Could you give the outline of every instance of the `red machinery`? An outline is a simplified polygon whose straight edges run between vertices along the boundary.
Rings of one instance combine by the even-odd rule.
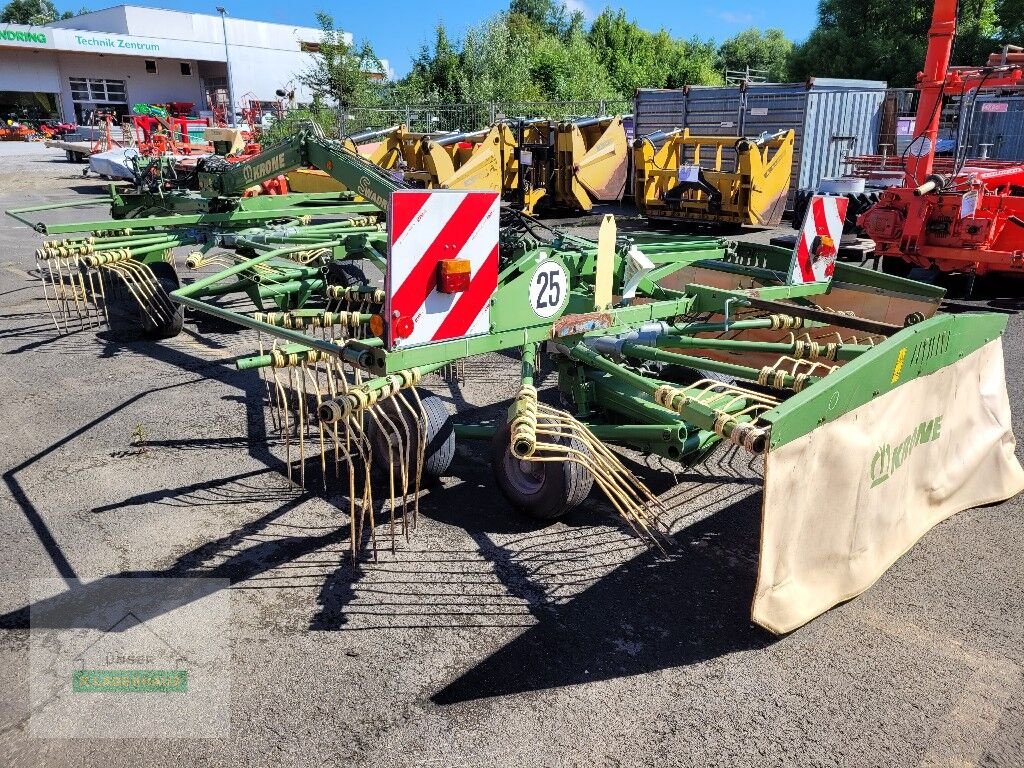
[[[859,223],[873,241],[887,271],[895,271],[896,258],[915,266],[968,274],[970,291],[975,276],[991,272],[1024,274],[1024,165],[963,158],[935,173],[935,150],[943,98],[950,95],[962,96],[983,87],[1006,87],[1020,84],[1024,66],[1014,54],[995,55],[985,67],[948,67],[955,33],[957,0],[935,0],[924,72],[918,74],[919,101],[916,118],[916,136],[905,154],[903,186],[887,189],[876,205],[860,216]]]

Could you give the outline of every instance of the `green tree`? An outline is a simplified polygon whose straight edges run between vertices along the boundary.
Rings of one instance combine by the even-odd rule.
[[[793,49],[793,43],[787,39],[782,29],[772,28],[762,31],[756,28],[751,28],[741,32],[725,41],[720,47],[718,52],[724,69],[735,70],[755,69],[764,71],[769,82],[784,82],[788,79],[789,62]]]
[[[541,30],[564,37],[574,28],[581,28],[583,21],[583,14],[578,11],[570,14],[563,2],[556,2],[552,0],[511,0],[509,7],[509,14],[523,16]]]
[[[791,60],[792,73],[800,78],[811,76],[831,76],[886,80],[893,86],[912,86],[916,81],[916,74],[923,66],[934,0],[861,0],[855,3],[844,0],[819,0],[819,23],[805,43],[796,49]],[[1001,23],[1020,32],[1021,0],[963,0],[960,4],[953,64],[981,64],[1000,33]]]
[[[695,37],[687,41],[675,41],[675,49],[672,68],[665,86],[669,88],[678,88],[688,85],[719,85],[724,82],[716,45],[712,40],[703,41]]]
[[[535,39],[514,23],[515,19],[508,14],[497,14],[478,26],[469,29],[464,40],[460,60],[465,96],[463,100],[475,103],[486,101],[528,101],[546,97],[543,90],[531,77],[531,57],[535,48]]]
[[[559,37],[548,35],[538,41],[531,53],[529,69],[532,82],[538,86],[543,97],[550,100],[572,101],[615,98],[620,98],[623,93],[614,86],[607,71],[594,56],[594,51],[581,31],[575,31],[564,41]]]
[[[32,25],[43,25],[59,19],[69,19],[75,15],[70,12],[59,13],[52,0],[11,0],[0,13],[0,22],[5,23]]]
[[[1024,8],[1021,0],[996,0],[994,6],[997,28],[996,44],[1007,44],[1024,45]]]
[[[459,52],[450,40],[443,23],[439,23],[435,31],[435,40],[432,48],[424,44],[413,61],[410,72],[399,85],[399,89],[417,95],[415,99],[435,103],[455,103],[465,98],[466,83],[462,72]]]
[[[675,58],[679,55],[674,42],[668,33],[662,30],[654,34],[641,28],[635,23],[627,19],[625,12],[606,9],[593,21],[588,36],[598,62],[606,69],[619,92],[625,95],[631,95],[639,88],[664,88],[669,80]]]
[[[306,85],[318,100],[333,101],[344,107],[353,106],[371,106],[375,104],[381,89],[378,80],[383,70],[383,65],[367,41],[356,44],[347,42],[345,34],[336,29],[332,15],[320,11],[317,16],[322,32],[318,50],[314,55],[313,66],[299,76],[299,80]]]
[[[623,95],[630,96],[639,88],[680,87],[687,84],[711,84],[719,82],[715,45],[697,40],[683,41],[674,39],[663,29],[656,32],[647,31],[627,18],[624,11],[606,9],[594,21],[588,34],[588,39],[600,64],[607,70],[614,86]]]

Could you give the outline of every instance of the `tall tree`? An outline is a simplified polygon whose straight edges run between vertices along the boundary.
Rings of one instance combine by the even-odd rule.
[[[762,31],[756,28],[750,28],[725,41],[718,50],[724,70],[739,70],[754,69],[764,71],[769,82],[785,82],[788,77],[789,62],[793,49],[793,43],[787,39],[783,31],[777,28],[772,28]]]
[[[996,17],[997,30],[996,42],[1003,44],[1012,44],[1024,46],[1024,8],[1021,0],[996,0],[994,9]]]
[[[526,18],[540,29],[563,37],[567,35],[571,27],[581,25],[583,20],[582,12],[569,13],[564,3],[553,0],[511,0],[508,13]]]
[[[59,13],[52,0],[11,0],[0,13],[0,23],[8,23],[30,25],[43,25],[59,19],[69,19],[75,15],[70,12]]]
[[[619,98],[622,92],[615,87],[607,71],[594,56],[593,51],[582,31],[573,31],[565,41],[555,36],[547,36],[538,41],[530,58],[530,71],[531,81],[536,84],[546,99],[570,101]]]
[[[819,24],[805,43],[796,49],[792,58],[792,72],[800,78],[813,75],[887,80],[893,86],[912,86],[915,82],[917,73],[923,65],[934,0],[861,0],[857,3],[846,0],[819,0]],[[961,0],[953,58],[953,64],[981,64],[999,31],[995,0]],[[1021,0],[1001,0],[1002,19],[1020,25]]]
[[[639,88],[679,87],[688,84],[712,84],[720,81],[716,68],[716,53],[713,45],[696,40],[684,41],[673,39],[664,29],[654,32],[646,30],[627,18],[625,12],[606,9],[594,21],[587,36],[598,62],[607,70],[614,85],[621,94],[630,96]]]
[[[368,42],[357,44],[348,42],[346,34],[336,29],[332,15],[319,11],[317,18],[322,30],[318,51],[314,55],[314,62],[310,69],[300,75],[299,79],[319,100],[334,101],[344,107],[353,106],[368,106],[374,104],[379,89],[378,80],[383,73],[383,65]]]
[[[687,41],[675,41],[675,50],[671,72],[665,87],[678,88],[688,85],[718,85],[723,83],[719,57],[715,43],[710,40],[703,41],[695,37]]]

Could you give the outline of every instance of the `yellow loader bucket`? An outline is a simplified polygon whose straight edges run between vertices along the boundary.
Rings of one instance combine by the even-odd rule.
[[[648,218],[771,228],[781,222],[790,185],[793,158],[794,132],[790,130],[753,138],[738,138],[734,136],[692,136],[688,129],[651,134],[634,141],[634,192],[636,203],[642,214]]]

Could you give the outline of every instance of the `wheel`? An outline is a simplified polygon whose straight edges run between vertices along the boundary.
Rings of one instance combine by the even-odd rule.
[[[144,334],[149,338],[157,340],[171,338],[179,334],[183,328],[184,320],[184,307],[176,304],[174,313],[169,321],[155,322],[147,313],[140,311],[139,318]],[[180,287],[180,282],[172,265],[166,262],[157,262],[149,265],[158,285],[168,294]]]
[[[594,480],[590,471],[578,462],[570,461],[533,462],[521,460],[513,455],[511,449],[511,424],[505,424],[496,434],[492,442],[493,459],[492,463],[497,483],[512,505],[534,518],[548,520],[558,518],[583,502],[590,493]],[[578,439],[562,437],[560,442],[579,452],[586,453],[586,448]]]
[[[72,162],[70,163],[76,162],[76,160],[74,154],[71,150],[66,150],[66,158],[67,162]]]
[[[389,467],[389,452],[396,462],[403,458],[402,453],[407,449],[411,462],[418,452],[419,431],[406,403],[415,409],[415,399],[403,391],[381,402],[379,408],[382,413],[379,425],[377,419],[368,416],[367,427],[372,448],[374,466],[378,468]],[[454,457],[455,443],[454,429],[447,410],[442,400],[434,395],[427,395],[420,398],[426,421],[426,444],[422,476],[426,479],[435,479],[445,475]],[[407,447],[403,444],[411,437],[412,445]]]

